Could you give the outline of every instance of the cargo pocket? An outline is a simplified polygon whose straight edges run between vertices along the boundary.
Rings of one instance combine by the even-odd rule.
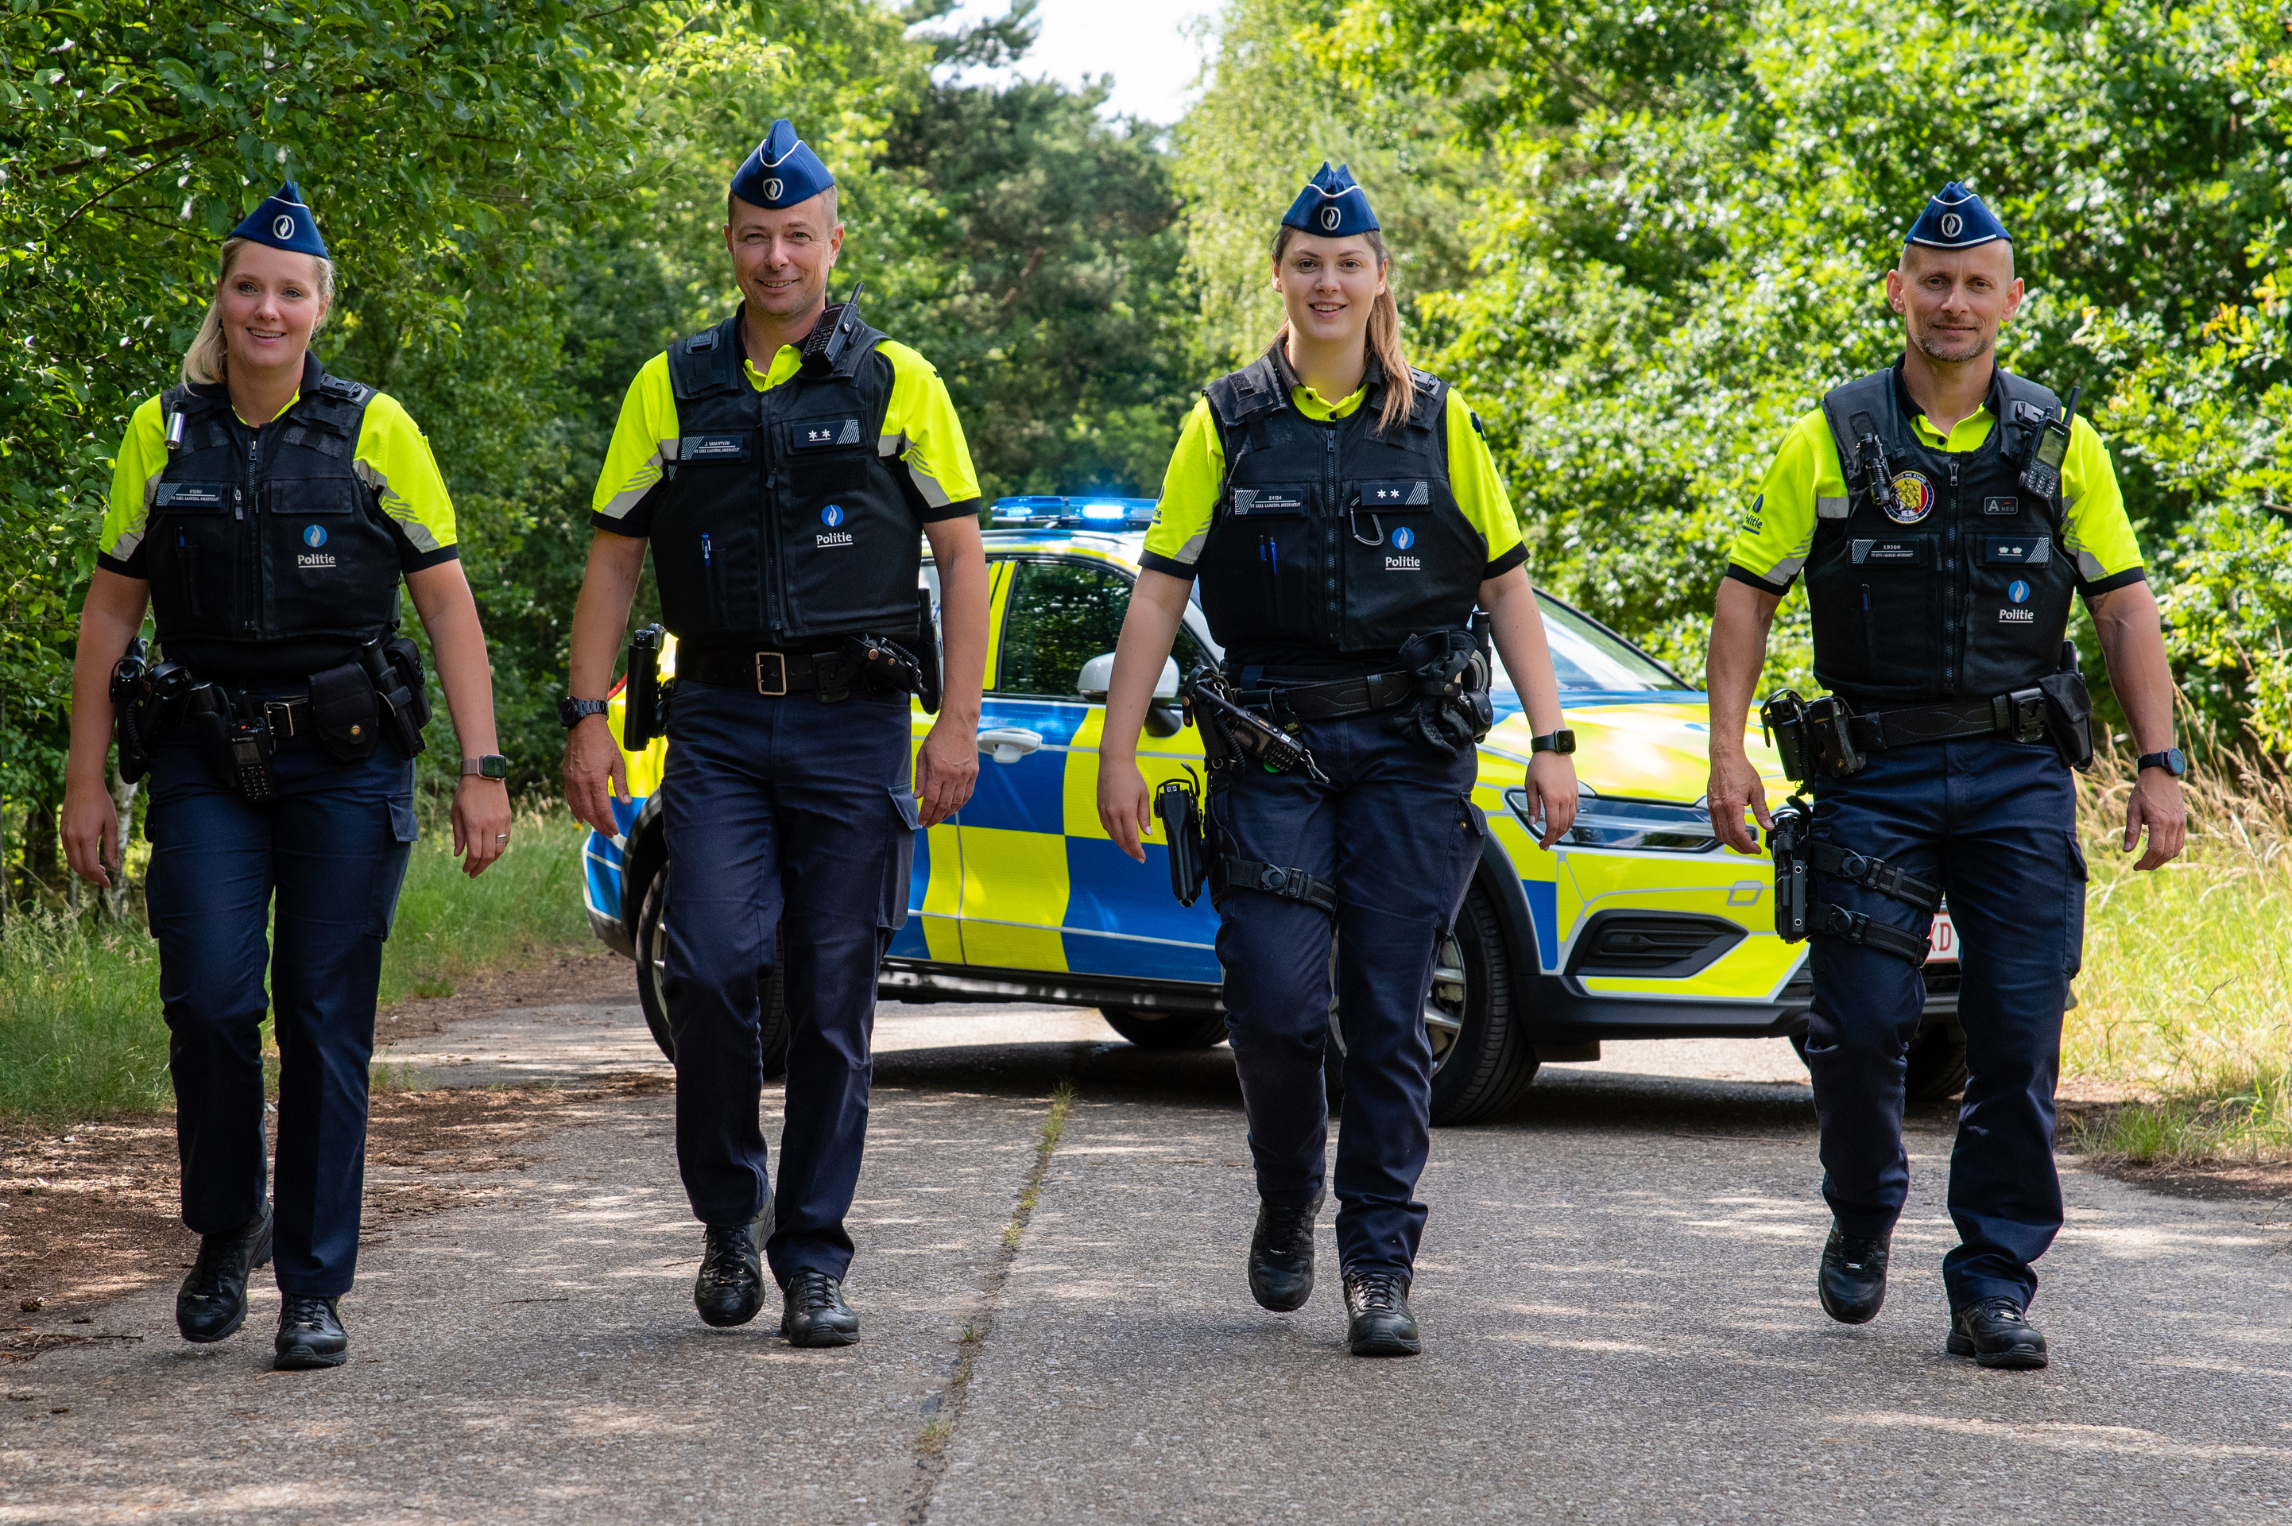
[[[383,846],[384,859],[376,865],[373,934],[385,940],[389,937],[413,846],[418,837],[418,825],[411,797],[398,797],[388,800],[390,838]]]
[[[2063,973],[2073,977],[2080,973],[2088,875],[2088,867],[2075,830],[2064,833],[2068,853],[2065,872],[2065,932],[2062,956]]]
[[[909,912],[909,896],[913,871],[915,833],[921,828],[916,801],[903,781],[890,787],[888,795],[898,823],[893,829],[893,841],[886,856],[879,896],[878,928],[895,932],[905,926]]]

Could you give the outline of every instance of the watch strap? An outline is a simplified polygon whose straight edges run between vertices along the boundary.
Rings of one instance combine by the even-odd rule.
[[[2141,755],[2137,760],[2136,773],[2151,768],[2161,768],[2176,778],[2184,777],[2186,770],[2185,755],[2177,748],[2170,748],[2163,751]]]
[[[1549,751],[1561,755],[1569,755],[1575,751],[1575,738],[1572,730],[1564,728],[1543,735],[1531,736],[1531,754]]]
[[[475,757],[465,757],[460,760],[460,774],[465,777],[473,776],[494,779],[506,779],[507,761],[503,754],[486,754]]]

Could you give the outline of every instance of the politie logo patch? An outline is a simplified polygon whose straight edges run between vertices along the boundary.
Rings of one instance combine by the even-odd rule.
[[[839,505],[829,504],[820,511],[820,518],[823,524],[831,528],[837,527],[843,522],[845,514]]]
[[[1892,485],[1897,499],[1896,506],[1887,511],[1892,521],[1902,524],[1914,524],[1929,516],[1937,500],[1932,483],[1921,472],[1905,471],[1894,476]]]
[[[821,549],[852,546],[855,542],[851,533],[838,528],[844,521],[847,515],[840,505],[829,504],[820,511],[820,521],[829,528],[815,535],[815,547]]]
[[[296,232],[296,224],[291,214],[281,214],[274,219],[272,227],[275,236],[283,240],[292,238]]]
[[[1403,525],[1392,532],[1391,543],[1396,550],[1407,551],[1413,545],[1415,537],[1413,531]]]
[[[306,527],[302,535],[303,542],[314,550],[321,547],[327,542],[328,536],[324,528],[315,523]]]
[[[2009,585],[2007,592],[2009,599],[2016,604],[2026,603],[2030,595],[2030,584],[2023,580],[2016,580]]]

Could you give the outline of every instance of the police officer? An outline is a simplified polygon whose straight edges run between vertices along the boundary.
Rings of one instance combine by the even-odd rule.
[[[784,1294],[781,1330],[798,1346],[839,1346],[859,1338],[842,1289],[854,1246],[844,1227],[861,1163],[871,1072],[869,1044],[880,960],[906,913],[914,830],[951,816],[974,786],[987,604],[975,476],[945,384],[917,353],[864,324],[853,301],[829,304],[827,286],[845,237],[830,172],[782,119],[731,180],[724,235],[743,302],[731,316],[650,360],[630,386],[594,495],[592,551],[573,624],[565,779],[573,812],[602,831],[617,832],[610,797],[628,798],[621,754],[601,712],[647,547],[651,545],[665,623],[679,642],[664,791],[669,873],[663,990],[675,1029],[677,1153],[689,1199],[706,1232],[694,1302],[709,1325],[742,1325],[761,1307],[760,1215],[774,1212],[763,1251]],[[778,1194],[770,1190],[762,1131],[759,977],[784,959],[791,1028]],[[929,631],[918,605],[920,542],[929,538],[940,583],[946,654],[943,706],[910,774],[909,694]],[[890,673],[883,653],[912,663],[904,678]]]
[[[1361,1356],[1416,1354],[1421,1338],[1407,1301],[1426,1209],[1413,1195],[1427,1155],[1431,1056],[1422,1016],[1437,946],[1460,906],[1485,828],[1471,797],[1488,709],[1486,658],[1470,625],[1478,603],[1538,733],[1526,788],[1547,819],[1546,845],[1571,825],[1577,797],[1555,680],[1515,518],[1471,409],[1445,381],[1409,367],[1402,349],[1388,254],[1364,189],[1324,164],[1284,217],[1272,244],[1271,277],[1288,319],[1260,359],[1212,384],[1183,425],[1119,643],[1100,754],[1098,809],[1111,838],[1140,861],[1150,799],[1135,760],[1136,739],[1195,579],[1234,701],[1309,750],[1313,762],[1279,771],[1233,757],[1212,768],[1209,854],[1225,1000],[1261,1203],[1247,1263],[1252,1295],[1269,1310],[1301,1308],[1313,1290],[1313,1225],[1322,1196],[1328,1119],[1322,1062],[1331,1009],[1331,938],[1343,1044],[1343,1116],[1334,1175],[1350,1351]],[[1194,713],[1208,744],[1215,724],[1198,696]]]
[[[495,737],[485,637],[457,555],[454,513],[425,437],[393,397],[328,373],[308,348],[334,298],[334,271],[310,210],[290,181],[228,236],[214,298],[172,388],[138,406],[122,441],[79,637],[63,835],[74,872],[109,888],[120,870],[121,826],[104,776],[116,719],[126,777],[149,771],[147,912],[158,949],[181,1153],[183,1218],[202,1243],[177,1299],[177,1325],[187,1341],[220,1342],[243,1324],[250,1271],[274,1259],[282,1299],[275,1365],[284,1369],[331,1368],[346,1358],[338,1300],[352,1285],[358,1244],[369,1071],[381,957],[416,830],[412,793],[424,680],[412,642],[396,639],[402,578],[428,631],[465,756],[452,811],[455,846],[474,877],[504,850],[512,819]],[[271,1009],[280,1057],[275,1187],[266,1200],[261,1020]],[[155,668],[130,649],[149,605],[164,661]]]
[[[1803,571],[1812,615],[1816,680],[1845,703],[1810,733],[1814,800],[1809,907],[1813,993],[1807,1042],[1832,1224],[1818,1271],[1818,1296],[1832,1319],[1859,1324],[1878,1314],[1908,1173],[1901,1137],[1907,1046],[1920,1025],[1930,915],[1944,893],[1963,951],[1960,1009],[1969,1067],[1947,1201],[1962,1242],[1944,1260],[1951,1353],[2004,1369],[2044,1367],[2047,1342],[2027,1316],[2038,1260],[2061,1226],[2063,1207],[2053,1159],[2054,1094],[2063,1009],[2081,954],[2086,869],[2076,830],[2072,764],[2084,749],[2084,691],[2063,644],[2072,594],[2083,597],[2142,757],[2126,816],[2125,851],[2149,837],[2137,870],[2154,870],[2178,854],[2185,834],[2170,680],[2157,614],[2106,449],[2091,426],[2051,391],[1996,364],[1996,335],[2023,299],[2009,235],[1977,196],[1951,181],[1915,219],[1885,287],[1908,341],[1894,365],[1834,389],[1791,429],[1768,472],[1720,586],[1710,649],[1710,809],[1715,830],[1740,851],[1756,851],[1743,814],[1774,824],[1742,738],[1778,601]]]

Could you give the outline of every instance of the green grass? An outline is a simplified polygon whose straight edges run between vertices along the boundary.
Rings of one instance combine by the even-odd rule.
[[[2183,858],[2154,873],[2135,874],[2119,847],[2129,780],[2121,760],[2096,772],[2086,785],[2084,845],[2091,873],[2084,966],[2064,1035],[2063,1072],[2116,1084],[2132,1094],[2122,1105],[2100,1109],[2073,1127],[2075,1142],[2089,1151],[2147,1163],[2271,1159],[2292,1155],[2292,791],[2280,774],[2224,779],[2203,768],[2186,785],[2192,832]]]
[[[167,1034],[159,1011],[157,954],[138,912],[126,923],[46,914],[13,915],[0,931],[0,1118],[54,1122],[163,1108],[173,1101],[166,1068]],[[511,967],[590,940],[580,898],[580,853],[586,831],[560,807],[520,812],[510,851],[475,882],[464,877],[451,853],[451,827],[442,810],[430,813],[410,863],[382,973],[381,1000],[386,1004],[418,995],[447,995],[474,970]]]

